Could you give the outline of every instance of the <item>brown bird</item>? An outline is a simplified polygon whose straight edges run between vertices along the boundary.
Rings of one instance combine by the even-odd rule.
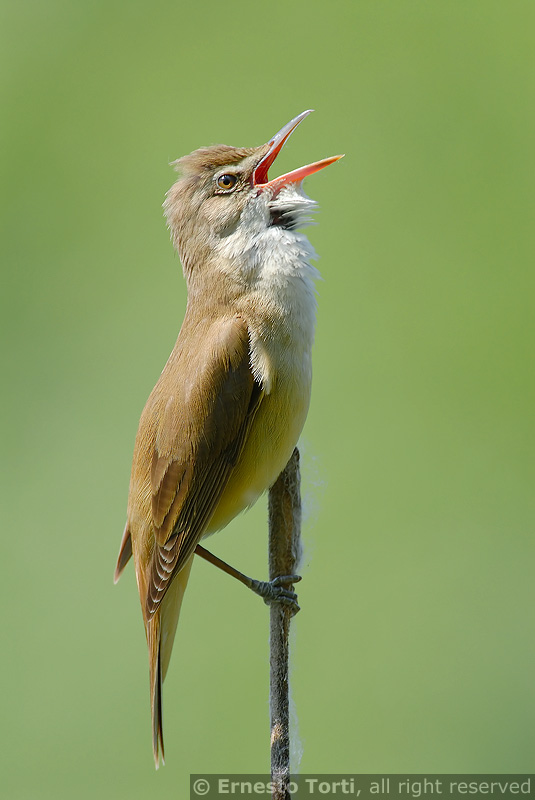
[[[341,158],[335,155],[268,181],[268,171],[292,131],[311,111],[305,111],[282,128],[267,144],[249,149],[220,145],[199,149],[174,163],[181,176],[167,194],[164,207],[172,240],[181,258],[188,291],[187,309],[177,342],[142,413],[134,449],[126,523],[115,573],[116,583],[132,553],[148,643],[154,756],[157,768],[163,752],[161,685],[167,671],[182,600],[196,550],[270,601],[295,603],[295,594],[283,587],[296,577],[287,575],[269,584],[251,580],[199,547],[201,539],[225,526],[273,484],[288,461],[302,429],[309,405],[311,381],[311,350],[314,334],[316,305],[314,283],[319,274],[310,262],[316,256],[307,238],[296,230],[307,223],[315,203],[302,192],[302,179]]]

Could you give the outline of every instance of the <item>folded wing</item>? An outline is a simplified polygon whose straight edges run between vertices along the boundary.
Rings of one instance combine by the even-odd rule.
[[[251,371],[249,353],[249,336],[246,324],[241,318],[235,317],[222,323],[216,337],[212,337],[213,346],[195,375],[191,376],[190,384],[180,403],[171,397],[160,422],[152,459],[151,479],[153,524],[155,543],[150,567],[145,610],[147,621],[155,614],[174,576],[188,560],[204,533],[235,465],[240,457],[250,427],[262,399],[262,388],[255,380]]]

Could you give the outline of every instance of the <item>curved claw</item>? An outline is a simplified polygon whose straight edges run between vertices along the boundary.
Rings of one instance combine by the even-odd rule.
[[[287,576],[279,576],[268,582],[253,580],[250,588],[256,593],[263,598],[266,604],[279,603],[290,608],[293,614],[297,613],[300,609],[297,600],[297,594],[289,589],[284,588],[284,585],[292,584],[301,580],[301,577],[296,575],[291,575]]]
[[[273,579],[270,583],[274,586],[281,586],[287,584],[293,584],[298,582],[302,580],[302,577],[298,575],[286,575],[282,576],[279,576]]]

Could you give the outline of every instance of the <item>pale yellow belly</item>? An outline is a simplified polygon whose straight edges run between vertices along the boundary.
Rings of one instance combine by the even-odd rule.
[[[238,514],[251,505],[273,484],[288,462],[302,430],[307,415],[310,398],[310,380],[300,380],[291,383],[283,388],[275,386],[272,393],[263,398],[250,430],[242,455],[232,474],[219,502],[205,534],[209,535],[225,526]]]

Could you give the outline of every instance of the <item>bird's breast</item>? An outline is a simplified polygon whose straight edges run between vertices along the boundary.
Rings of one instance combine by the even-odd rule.
[[[302,258],[299,264],[288,263],[275,248],[270,259],[265,260],[264,268],[254,290],[248,293],[237,312],[247,321],[250,340],[250,363],[255,379],[263,388],[264,394],[248,435],[242,453],[217,506],[206,534],[222,528],[237,514],[254,503],[260,495],[273,484],[288,462],[302,430],[309,407],[312,375],[311,353],[314,336],[316,303],[313,279],[317,274],[308,261],[309,253],[301,250]],[[294,245],[297,237],[290,237]]]

